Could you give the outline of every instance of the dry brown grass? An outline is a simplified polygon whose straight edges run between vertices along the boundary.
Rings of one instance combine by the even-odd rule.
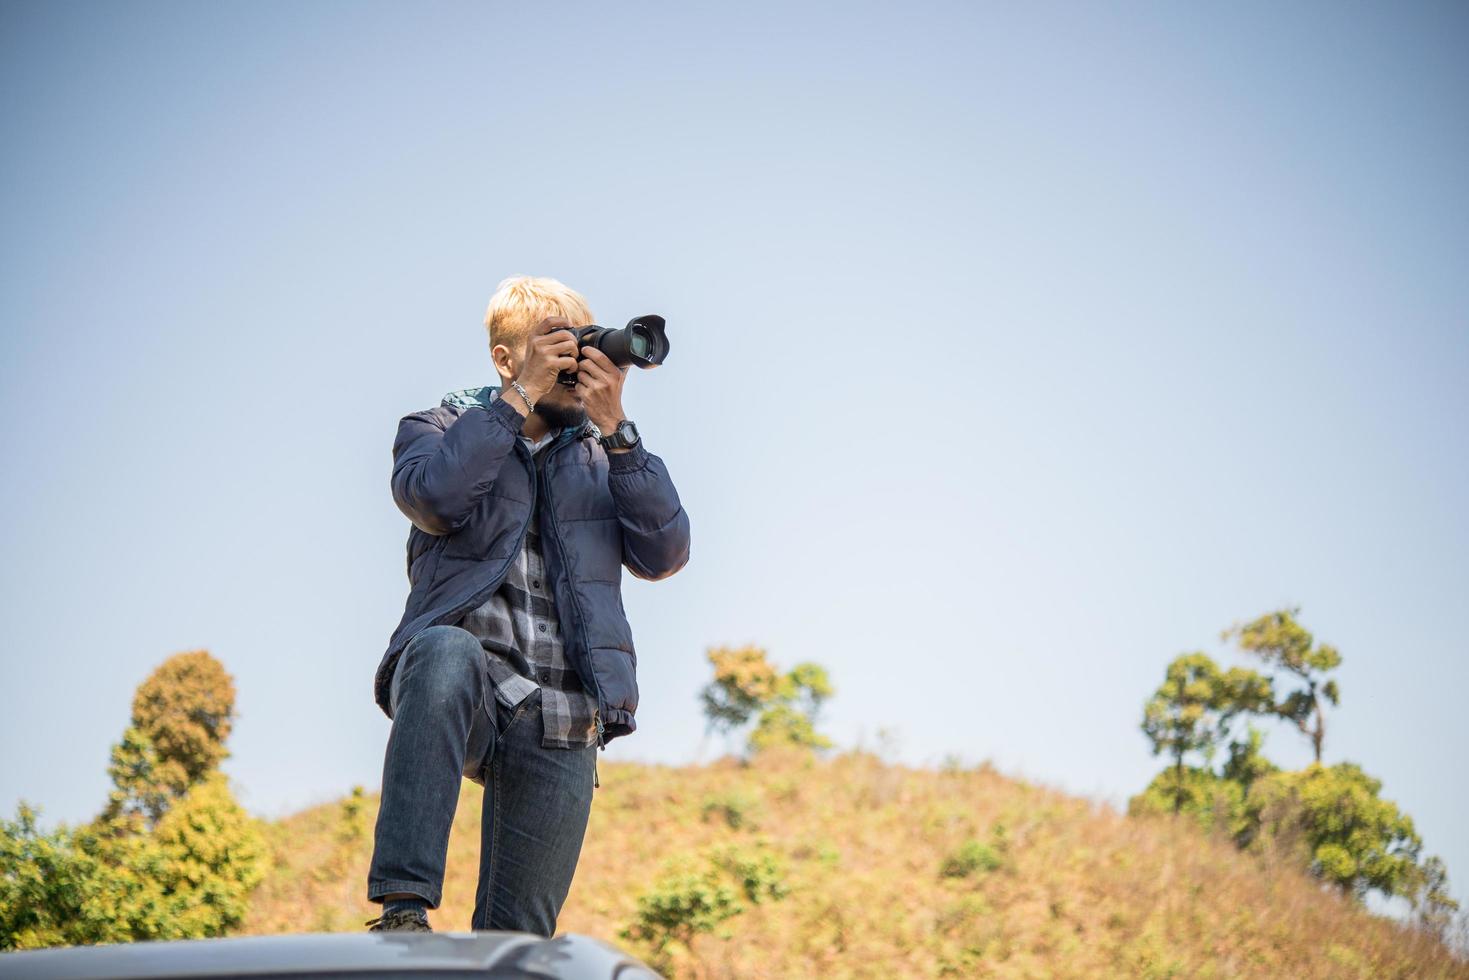
[[[636,915],[636,899],[670,856],[732,841],[765,842],[782,860],[790,893],[783,901],[753,906],[726,923],[730,938],[705,935],[675,955],[675,973],[689,977],[1371,977],[1469,977],[1469,969],[1424,935],[1353,907],[1293,869],[1264,866],[1185,823],[1127,818],[1111,809],[1004,777],[985,766],[936,772],[892,765],[867,752],[847,752],[822,761],[803,754],[766,754],[749,766],[730,758],[699,766],[673,767],[604,761],[582,859],[558,929],[599,936],[646,957],[647,950],[617,937]],[[276,824],[277,867],[257,894],[245,931],[255,933],[356,929],[379,908],[363,899],[377,797],[367,797],[364,835],[343,832],[340,805],[313,808]],[[480,789],[466,781],[453,833],[442,907],[430,915],[439,930],[467,929],[476,885]],[[946,860],[970,840],[999,845],[1000,866],[958,877],[941,875]],[[733,794],[746,798],[746,821],[736,829],[703,804]]]

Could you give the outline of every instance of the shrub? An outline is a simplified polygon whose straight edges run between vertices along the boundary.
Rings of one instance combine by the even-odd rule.
[[[194,788],[169,811],[153,832],[136,832],[131,826],[100,822],[41,834],[36,823],[37,811],[22,802],[16,821],[0,821],[0,950],[158,939],[181,939],[223,935],[244,918],[248,893],[261,881],[265,845],[258,823],[237,805],[222,774],[216,773]]]
[[[754,848],[732,845],[725,845],[715,848],[710,855],[711,862],[734,878],[745,896],[751,903],[756,904],[779,900],[789,895],[790,890],[785,881],[785,871],[779,859],[767,849],[763,842]]]
[[[739,829],[754,826],[753,816],[758,807],[758,800],[753,796],[738,789],[718,794],[711,794],[704,797],[701,807],[701,818],[706,822],[715,819],[723,820],[731,829]]]
[[[638,897],[635,922],[619,931],[619,936],[644,944],[652,965],[662,972],[675,973],[676,957],[688,951],[696,935],[715,933],[721,923],[745,911],[744,899],[754,905],[782,899],[789,894],[782,865],[762,841],[753,846],[719,845],[695,856],[681,855],[670,859],[650,890]]]
[[[671,958],[674,953],[687,950],[697,934],[711,933],[725,920],[744,910],[736,892],[724,879],[717,868],[710,866],[699,867],[697,861],[675,858],[665,869],[649,890],[638,897],[635,923],[619,931],[620,937],[643,942],[651,953],[652,965],[662,972],[671,972]]]
[[[1217,832],[1233,837],[1244,827],[1244,788],[1240,782],[1220,776],[1209,769],[1186,767],[1181,770],[1171,767],[1158,773],[1142,793],[1128,800],[1129,815],[1177,813],[1187,814],[1206,832]]]
[[[944,860],[940,873],[942,877],[968,877],[977,873],[988,873],[996,870],[1002,866],[1003,860],[999,853],[989,844],[970,838],[965,841],[958,849]]]

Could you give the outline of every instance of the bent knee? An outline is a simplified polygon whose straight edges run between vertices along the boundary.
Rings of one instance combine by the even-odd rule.
[[[408,646],[416,651],[434,650],[453,650],[463,652],[478,652],[481,648],[479,641],[474,634],[459,626],[443,624],[426,627],[413,636]]]
[[[477,638],[468,631],[456,626],[437,625],[427,628],[416,635],[402,654],[404,663],[399,666],[406,669],[408,678],[413,678],[416,683],[453,684],[478,677],[483,650]]]

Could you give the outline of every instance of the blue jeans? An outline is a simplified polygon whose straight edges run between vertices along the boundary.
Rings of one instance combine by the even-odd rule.
[[[543,748],[539,688],[509,710],[495,696],[495,688],[484,665],[485,652],[475,635],[457,626],[441,625],[423,629],[408,642],[397,664],[391,687],[392,726],[386,749],[381,804],[375,828],[375,845],[368,878],[368,900],[381,902],[389,894],[410,893],[424,898],[432,909],[439,906],[450,831],[463,777],[483,784],[479,878],[471,929],[516,930],[552,937],[575,871],[590,816],[597,745],[577,749]]]

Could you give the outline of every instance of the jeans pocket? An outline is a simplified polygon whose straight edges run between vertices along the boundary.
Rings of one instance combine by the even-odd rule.
[[[497,710],[502,721],[499,733],[501,738],[532,708],[534,704],[538,704],[543,690],[538,687],[529,693],[512,709],[508,709],[496,699]]]
[[[496,728],[498,701],[495,695],[496,687],[493,679],[482,663],[480,674],[480,699],[473,712],[473,718],[466,742],[466,750],[462,776],[484,786],[484,770],[488,766],[497,738]]]
[[[467,739],[463,776],[481,785],[484,784],[483,772],[488,765],[492,755],[496,738],[494,717],[488,712],[486,704],[482,703],[474,708],[473,721]]]

